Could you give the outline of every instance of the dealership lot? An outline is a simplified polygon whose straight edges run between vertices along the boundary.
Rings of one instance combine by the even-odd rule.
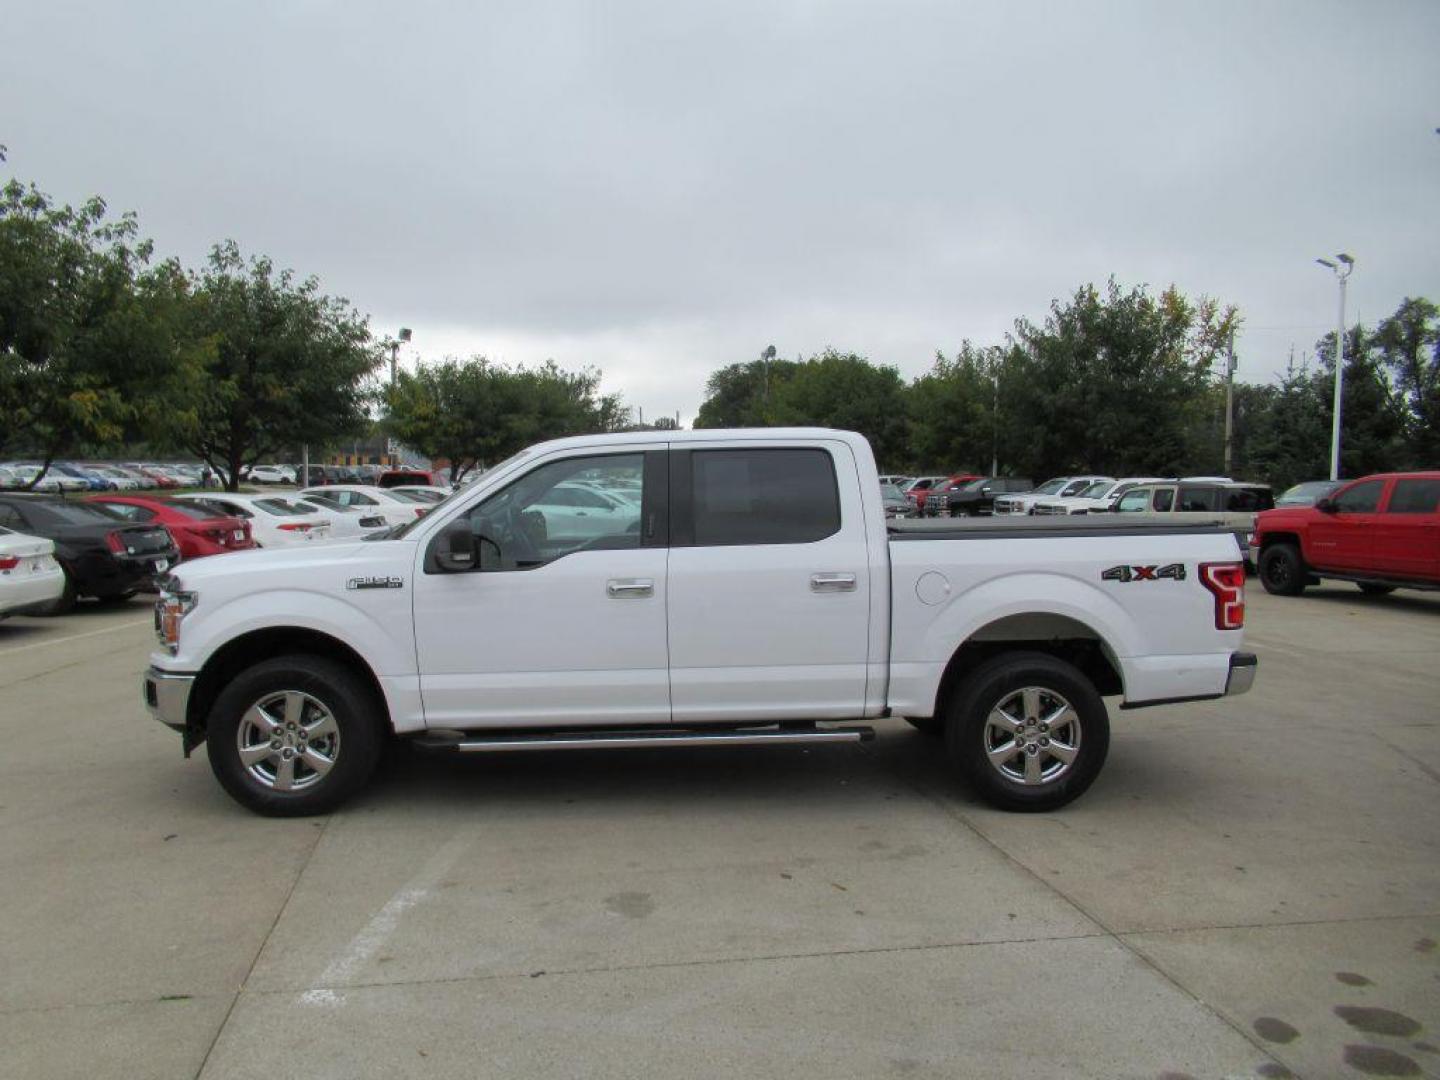
[[[137,681],[152,639],[145,602],[0,623],[0,903],[5,913],[0,941],[0,1074],[20,1077],[531,1076],[1343,1076],[1440,1074],[1440,596],[1408,592],[1375,599],[1338,584],[1287,601],[1251,588],[1248,638],[1262,665],[1249,697],[1113,715],[1115,733],[1109,766],[1085,798],[1056,815],[1016,816],[991,811],[950,780],[933,742],[892,720],[866,748],[586,753],[466,759],[405,755],[360,799],[326,820],[272,821],[250,816],[221,793],[201,755],[184,762],[177,737],[145,716]]]

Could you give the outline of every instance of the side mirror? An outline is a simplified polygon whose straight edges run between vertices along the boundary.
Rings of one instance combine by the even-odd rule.
[[[468,521],[461,519],[446,527],[436,540],[435,561],[439,569],[445,572],[465,572],[474,569],[476,565],[476,542]]]
[[[1316,502],[1315,507],[1318,511],[1329,514],[1337,513],[1338,509],[1332,499],[1328,497],[1323,497]]]

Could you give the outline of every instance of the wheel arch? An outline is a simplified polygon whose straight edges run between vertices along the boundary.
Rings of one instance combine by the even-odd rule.
[[[992,621],[979,628],[957,647],[948,661],[938,686],[932,716],[942,716],[946,705],[969,672],[998,655],[1014,652],[1031,652],[1049,655],[1073,665],[1091,682],[1102,697],[1124,694],[1122,668],[1112,647],[1100,633],[1078,618],[1057,613],[1037,612],[1008,615]]]
[[[1278,531],[1280,532],[1266,532],[1262,537],[1260,547],[1262,553],[1267,549],[1278,544],[1286,543],[1293,544],[1301,553],[1303,559],[1303,549],[1299,535],[1292,532]]]
[[[278,656],[298,654],[318,655],[342,664],[359,675],[373,697],[387,724],[393,726],[389,703],[375,672],[362,656],[343,641],[323,631],[304,627],[287,626],[261,628],[237,636],[211,654],[197,675],[189,697],[186,713],[187,741],[193,737],[193,745],[203,741],[210,710],[221,691],[240,672],[258,663]]]

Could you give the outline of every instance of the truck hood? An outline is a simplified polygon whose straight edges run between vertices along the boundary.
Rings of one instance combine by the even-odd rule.
[[[202,588],[206,584],[227,584],[237,580],[252,581],[257,589],[273,584],[280,580],[312,575],[331,569],[362,575],[370,563],[379,568],[395,565],[395,548],[402,546],[413,550],[413,543],[404,540],[367,542],[357,539],[353,541],[297,545],[281,548],[250,549],[183,563],[171,576],[172,587],[187,589]]]

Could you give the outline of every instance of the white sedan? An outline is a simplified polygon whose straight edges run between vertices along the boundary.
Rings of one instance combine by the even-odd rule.
[[[234,494],[226,492],[184,494],[173,496],[176,500],[204,504],[220,512],[241,518],[250,523],[252,536],[259,547],[272,547],[324,541],[332,538],[332,525],[327,517],[298,501],[277,495]]]
[[[21,534],[0,526],[0,620],[15,613],[42,613],[61,597],[65,586],[64,571],[53,557],[54,545],[52,540]]]
[[[306,498],[293,500],[299,507],[308,508],[325,517],[331,524],[333,535],[338,539],[343,538],[364,537],[393,528],[385,517],[358,506],[344,506],[315,494]]]
[[[254,483],[285,484],[293,484],[297,481],[294,470],[286,466],[272,465],[256,465],[251,468],[246,476],[247,480]]]
[[[408,524],[424,514],[433,504],[416,495],[397,494],[394,489],[385,489],[377,486],[340,484],[306,488],[298,492],[301,498],[319,497],[342,506],[350,506],[384,517],[390,525]]]

